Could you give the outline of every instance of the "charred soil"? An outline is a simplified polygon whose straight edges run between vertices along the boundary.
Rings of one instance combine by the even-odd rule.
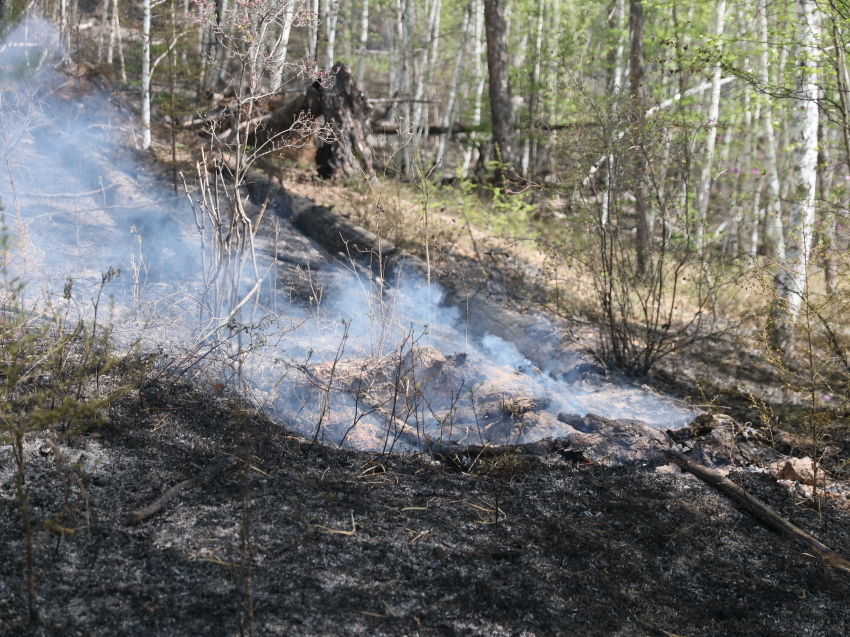
[[[254,612],[258,635],[320,635],[846,635],[850,629],[847,576],[766,529],[719,494],[691,477],[657,472],[652,465],[579,465],[556,458],[503,455],[461,472],[424,457],[373,454],[312,444],[228,397],[168,378],[148,381],[113,407],[105,427],[66,440],[62,450],[82,474],[85,497],[60,532],[43,530],[37,538],[36,557],[41,626],[27,625],[23,542],[8,449],[0,450],[0,635],[196,635],[236,633],[242,497],[238,470],[230,470],[171,501],[160,513],[133,527],[120,518],[150,504],[169,488],[236,453],[237,420],[248,418],[253,442],[249,489],[252,525]],[[743,474],[744,487],[839,552],[850,553],[850,513],[828,503],[823,519],[788,496],[788,491],[765,474]],[[45,522],[64,504],[67,486],[54,467],[56,458],[35,438],[28,442],[28,484],[36,523]]]

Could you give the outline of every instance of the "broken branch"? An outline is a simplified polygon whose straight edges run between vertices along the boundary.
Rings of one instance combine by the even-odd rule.
[[[682,469],[687,471],[716,489],[734,501],[743,509],[752,515],[769,528],[784,535],[789,535],[805,546],[813,550],[833,567],[850,572],[850,562],[812,536],[785,519],[770,507],[748,493],[742,488],[718,472],[692,461],[682,453],[671,449],[664,450]]]
[[[168,490],[159,498],[150,505],[140,510],[126,515],[121,518],[121,522],[126,525],[135,525],[151,517],[160,511],[173,499],[182,492],[204,484],[216,476],[235,465],[237,461],[233,456],[228,458],[210,467],[199,475],[181,482]]]

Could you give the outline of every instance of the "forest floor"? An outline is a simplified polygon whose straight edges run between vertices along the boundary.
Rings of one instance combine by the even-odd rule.
[[[107,425],[89,434],[70,437],[62,448],[68,466],[75,467],[85,492],[54,470],[55,456],[38,438],[29,440],[31,501],[37,525],[66,506],[65,531],[39,531],[35,545],[41,625],[33,628],[26,621],[24,552],[8,448],[0,449],[0,635],[197,635],[236,634],[242,505],[241,470],[231,470],[169,503],[163,512],[135,526],[124,525],[121,516],[149,505],[167,489],[235,453],[236,422],[247,418],[256,451],[248,476],[254,560],[253,587],[257,635],[765,635],[846,635],[850,629],[847,575],[764,528],[715,491],[688,476],[656,472],[652,465],[574,465],[563,460],[500,458],[465,474],[416,456],[382,455],[314,445],[229,398],[165,376],[147,381],[111,408]],[[807,506],[797,506],[784,487],[765,474],[743,474],[743,486],[839,552],[850,553],[850,511],[827,502],[822,521]]]

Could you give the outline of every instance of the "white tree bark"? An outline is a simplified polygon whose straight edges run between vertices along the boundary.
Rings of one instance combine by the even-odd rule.
[[[464,16],[461,31],[461,44],[457,47],[447,101],[442,122],[443,127],[447,129],[447,133],[440,136],[435,162],[438,167],[439,175],[443,173],[442,165],[447,145],[450,139],[451,129],[455,122],[458,108],[457,92],[463,56],[467,49],[466,43],[468,38],[471,19],[470,15],[474,10],[474,3],[471,2]]]
[[[401,120],[399,129],[410,133],[412,128],[410,99],[413,85],[413,55],[411,38],[413,23],[413,0],[396,0],[397,12],[396,27],[398,31],[398,55],[399,63],[397,84],[399,91],[404,99],[401,103],[400,114]],[[413,168],[409,138],[404,138],[399,154],[402,162],[402,170],[407,177],[413,177]]]
[[[784,234],[782,226],[780,182],[778,170],[777,152],[775,134],[771,107],[767,104],[762,116],[765,149],[765,167],[767,175],[768,197],[766,209],[768,217],[768,234],[773,246],[775,256],[781,260],[785,258],[785,249]],[[758,8],[758,21],[760,45],[761,46],[759,71],[762,84],[766,86],[770,84],[769,71],[769,53],[767,15],[767,0],[760,0]],[[754,253],[758,246],[753,247]]]
[[[142,131],[142,142],[141,146],[144,151],[151,146],[151,136],[150,125],[151,121],[150,102],[151,64],[150,63],[150,38],[151,16],[151,0],[143,0],[142,52],[141,103]]]
[[[118,27],[118,11],[117,0],[111,0],[110,5],[111,7],[109,35],[106,54],[106,62],[111,66],[114,60],[114,49],[116,34]]]
[[[483,42],[483,28],[484,20],[482,0],[472,0],[474,6],[473,51],[472,57],[473,65],[473,74],[476,83],[473,98],[472,125],[478,127],[481,123],[483,93],[486,79],[484,71],[483,58],[484,47]],[[466,178],[471,163],[474,144],[470,144],[465,150],[462,165],[458,175],[462,179]],[[477,135],[473,132],[470,137],[473,141]]]
[[[624,65],[624,51],[627,38],[627,33],[624,28],[625,6],[625,0],[617,0],[613,20],[614,24],[612,26],[620,31],[614,58],[614,65],[612,81],[612,95],[618,95],[621,93],[623,85]]]
[[[327,35],[327,42],[325,64],[324,68],[330,71],[335,63],[335,47],[339,5],[339,0],[328,0],[327,21],[326,31]]]
[[[427,65],[425,79],[423,83],[423,88],[422,97],[428,97],[431,93],[431,87],[434,75],[439,52],[442,0],[433,0],[429,42]],[[421,117],[424,124],[425,131],[430,124],[430,111],[428,102],[424,102]],[[461,44],[460,48],[464,48]]]
[[[796,320],[807,286],[807,267],[811,257],[811,247],[815,229],[818,108],[818,72],[821,17],[816,0],[796,0],[797,18],[795,64],[795,94],[789,136],[792,141],[794,187],[790,193],[789,236],[785,260],[780,266],[777,277],[777,294],[785,302],[787,311],[785,326],[789,329]]]
[[[103,0],[102,10],[99,39],[98,42],[97,56],[98,64],[102,63],[104,59],[104,54],[105,48],[107,27],[109,20],[108,20],[110,0]]]
[[[366,50],[368,40],[369,22],[369,0],[362,0],[362,4],[360,20],[359,54],[357,76],[358,82],[362,87],[365,64]]]
[[[609,26],[620,31],[617,43],[617,47],[614,54],[614,65],[611,84],[611,91],[613,96],[619,95],[622,91],[623,86],[624,66],[625,55],[624,55],[627,32],[625,28],[625,0],[617,0],[615,8]],[[605,186],[602,197],[600,220],[602,226],[607,226],[610,216],[611,196],[614,186],[614,173],[616,166],[615,158],[613,153],[608,153],[606,158],[600,163],[605,171]],[[609,143],[614,144],[615,133]]]
[[[295,2],[290,2],[286,8],[283,18],[283,22],[277,47],[277,57],[272,74],[272,84],[271,89],[277,91],[282,87],[283,79],[283,71],[285,66],[291,29],[294,18],[294,12]]]
[[[59,0],[59,16],[60,38],[62,45],[64,49],[63,53],[63,57],[67,57],[68,45],[68,37],[69,28],[68,30],[67,1],[69,0]]]
[[[318,62],[317,57],[319,22],[321,20],[320,9],[320,0],[312,0],[311,7],[312,13],[312,17],[309,28],[308,50],[308,54],[314,61]]]
[[[697,248],[701,254],[704,247],[704,235],[710,198],[711,178],[714,160],[716,141],[716,133],[719,114],[719,107],[722,69],[719,63],[714,68],[706,131],[707,136],[703,156],[703,162],[701,176],[697,192],[697,226],[696,230],[697,242]],[[716,0],[715,9],[715,25],[714,34],[718,39],[718,50],[722,45],[719,40],[723,35],[725,18],[726,0]]]
[[[548,116],[550,121],[554,122],[556,118],[558,105],[555,97],[558,93],[561,67],[558,62],[558,40],[557,35],[560,31],[561,27],[561,0],[550,0],[550,11],[551,15],[550,26],[550,34],[549,43],[550,49],[548,74],[549,90],[551,97],[548,104]],[[625,16],[625,9],[624,6],[622,15]]]

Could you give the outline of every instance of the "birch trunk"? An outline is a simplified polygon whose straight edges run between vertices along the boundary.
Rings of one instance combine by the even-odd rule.
[[[624,70],[623,66],[626,38],[626,32],[624,29],[625,5],[625,0],[616,0],[616,4],[608,27],[618,32],[616,48],[614,52],[613,67],[611,87],[611,94],[616,96],[621,93],[623,85],[623,78]]]
[[[776,257],[781,260],[785,258],[785,249],[784,234],[782,226],[780,181],[778,171],[777,151],[771,106],[767,105],[764,111],[762,120],[765,145],[765,167],[767,175],[768,199],[766,208],[768,231],[768,236],[772,243],[771,247]],[[767,16],[767,0],[760,0],[758,8],[758,15],[759,35],[761,50],[759,70],[761,83],[766,86],[770,84],[769,69],[769,50]]]
[[[127,78],[124,54],[123,51],[123,42],[121,28],[118,11],[118,0],[114,0],[115,22],[116,28],[117,44],[121,77],[123,82],[127,82]]]
[[[427,66],[427,72],[424,84],[423,97],[427,97],[431,95],[431,87],[435,73],[436,66],[439,53],[442,7],[442,0],[433,0],[432,15],[430,34],[430,42]],[[423,104],[423,115],[424,125],[426,129],[430,124],[430,109],[428,101]],[[459,48],[463,49],[463,43]]]
[[[328,5],[326,31],[327,36],[325,63],[325,68],[331,73],[334,64],[335,48],[338,16],[339,4],[339,0],[328,0]]]
[[[624,70],[623,72],[626,35],[624,28],[625,8],[625,0],[617,0],[609,22],[609,28],[617,31],[617,42],[613,54],[613,68],[611,80],[611,95],[616,98],[622,90]],[[614,154],[610,151],[614,141],[614,133],[608,141],[608,157],[601,165],[605,171],[604,180],[605,186],[602,196],[601,213],[600,218],[602,226],[607,226],[610,216],[610,209],[614,183],[614,172],[616,164]],[[614,108],[615,114],[619,112],[616,102]]]
[[[188,32],[190,28],[190,23],[189,14],[190,4],[189,0],[183,0],[182,7],[182,12],[183,30]],[[183,65],[187,63],[187,46],[183,46],[180,51],[180,61]]]
[[[530,103],[529,107],[531,124],[530,131],[530,170],[524,170],[524,176],[534,175],[537,169],[538,159],[537,155],[538,145],[538,140],[535,132],[539,127],[540,122],[541,84],[542,60],[543,56],[543,36],[545,5],[545,0],[538,0],[536,31],[534,46],[535,57],[532,74],[532,82]]]
[[[312,18],[310,22],[308,45],[308,55],[318,64],[318,55],[317,51],[319,32],[319,26],[321,21],[320,8],[320,0],[312,0],[311,6],[312,14]]]
[[[358,82],[362,87],[365,64],[366,50],[368,41],[369,19],[369,0],[362,0],[362,5],[360,19],[360,33],[359,42],[360,46],[359,51],[357,76]]]
[[[290,2],[285,11],[278,44],[277,57],[272,73],[272,79],[271,87],[273,91],[278,91],[282,87],[284,79],[283,74],[285,66],[291,29],[294,18],[294,2]]]
[[[833,43],[836,53],[833,59],[837,88],[839,95],[843,149],[843,158],[849,171],[850,169],[850,96],[848,92],[850,85],[844,51],[839,35],[839,28],[835,21],[831,22],[831,32]],[[836,263],[832,262],[827,266],[827,287],[829,293],[837,292],[838,284],[837,277],[834,272]],[[850,207],[850,197],[845,193],[845,209]],[[834,243],[835,224],[833,220],[832,229]]]
[[[106,63],[111,66],[114,60],[114,48],[116,36],[116,31],[118,27],[117,0],[111,0],[110,5],[111,9],[110,18],[110,26],[106,54]]]
[[[109,20],[108,20],[110,0],[103,0],[102,9],[100,34],[99,35],[97,54],[97,58],[98,64],[102,63],[104,60],[107,27]]]
[[[150,54],[151,0],[143,0],[142,52],[141,101],[142,133],[142,149],[146,150],[151,146],[150,116],[150,87],[151,79]]]
[[[67,56],[68,45],[67,44],[68,23],[67,10],[67,4],[68,0],[59,0],[59,18],[60,40],[64,49],[63,54],[63,58]]]
[[[409,100],[412,91],[413,55],[411,38],[413,22],[413,0],[398,0],[397,5],[399,14],[397,20],[397,27],[399,31],[400,58],[399,79],[399,89],[405,101],[401,102],[401,122],[400,129],[409,132],[412,126],[411,117],[411,105]],[[400,152],[404,174],[410,179],[413,175],[413,168],[411,158],[411,150],[409,140],[405,139]]]
[[[817,187],[820,192],[821,209],[820,214],[820,228],[818,232],[818,238],[819,250],[822,261],[827,293],[834,296],[838,291],[838,283],[836,265],[833,256],[835,237],[835,218],[830,208],[831,178],[829,171],[829,130],[823,109],[819,107],[817,171]],[[821,90],[820,101],[824,99],[823,90]]]
[[[792,155],[794,183],[795,187],[792,192],[789,219],[789,237],[784,263],[780,263],[777,275],[777,295],[781,300],[786,312],[779,320],[776,329],[775,345],[787,350],[790,344],[790,335],[804,297],[807,293],[807,272],[815,226],[815,212],[818,112],[818,73],[820,26],[820,15],[816,0],[796,0],[797,23],[796,38],[794,101],[789,136],[794,141]]]
[[[457,111],[457,92],[463,56],[466,51],[466,44],[469,32],[471,14],[474,10],[472,2],[464,15],[461,31],[461,44],[457,47],[447,101],[445,108],[442,125],[448,132],[440,136],[435,161],[439,172],[438,177],[443,174],[442,164],[445,156],[446,147],[451,138],[452,128],[455,122]]]
[[[722,68],[718,62],[714,68],[706,131],[706,141],[703,156],[703,162],[700,181],[697,192],[697,226],[696,230],[697,248],[701,255],[704,250],[704,236],[710,199],[710,195],[716,140],[717,122],[718,124]],[[714,35],[718,38],[717,49],[723,47],[719,39],[723,37],[724,28],[726,0],[717,0],[715,6],[715,24]]]
[[[473,99],[472,120],[473,126],[480,126],[481,122],[482,107],[485,78],[483,70],[483,5],[482,0],[471,0],[474,6],[473,62],[474,68],[473,72],[476,83]],[[464,179],[468,175],[475,143],[478,136],[474,131],[470,136],[471,143],[465,150],[463,164],[459,176]]]
[[[630,91],[637,120],[634,127],[637,131],[639,140],[645,108],[643,104],[645,95],[644,80],[644,17],[642,0],[630,0],[629,26],[630,30]],[[651,257],[650,236],[651,217],[646,195],[645,175],[647,166],[642,147],[638,142],[635,149],[634,170],[634,194],[636,202],[636,264],[638,273],[643,274],[647,271]]]

